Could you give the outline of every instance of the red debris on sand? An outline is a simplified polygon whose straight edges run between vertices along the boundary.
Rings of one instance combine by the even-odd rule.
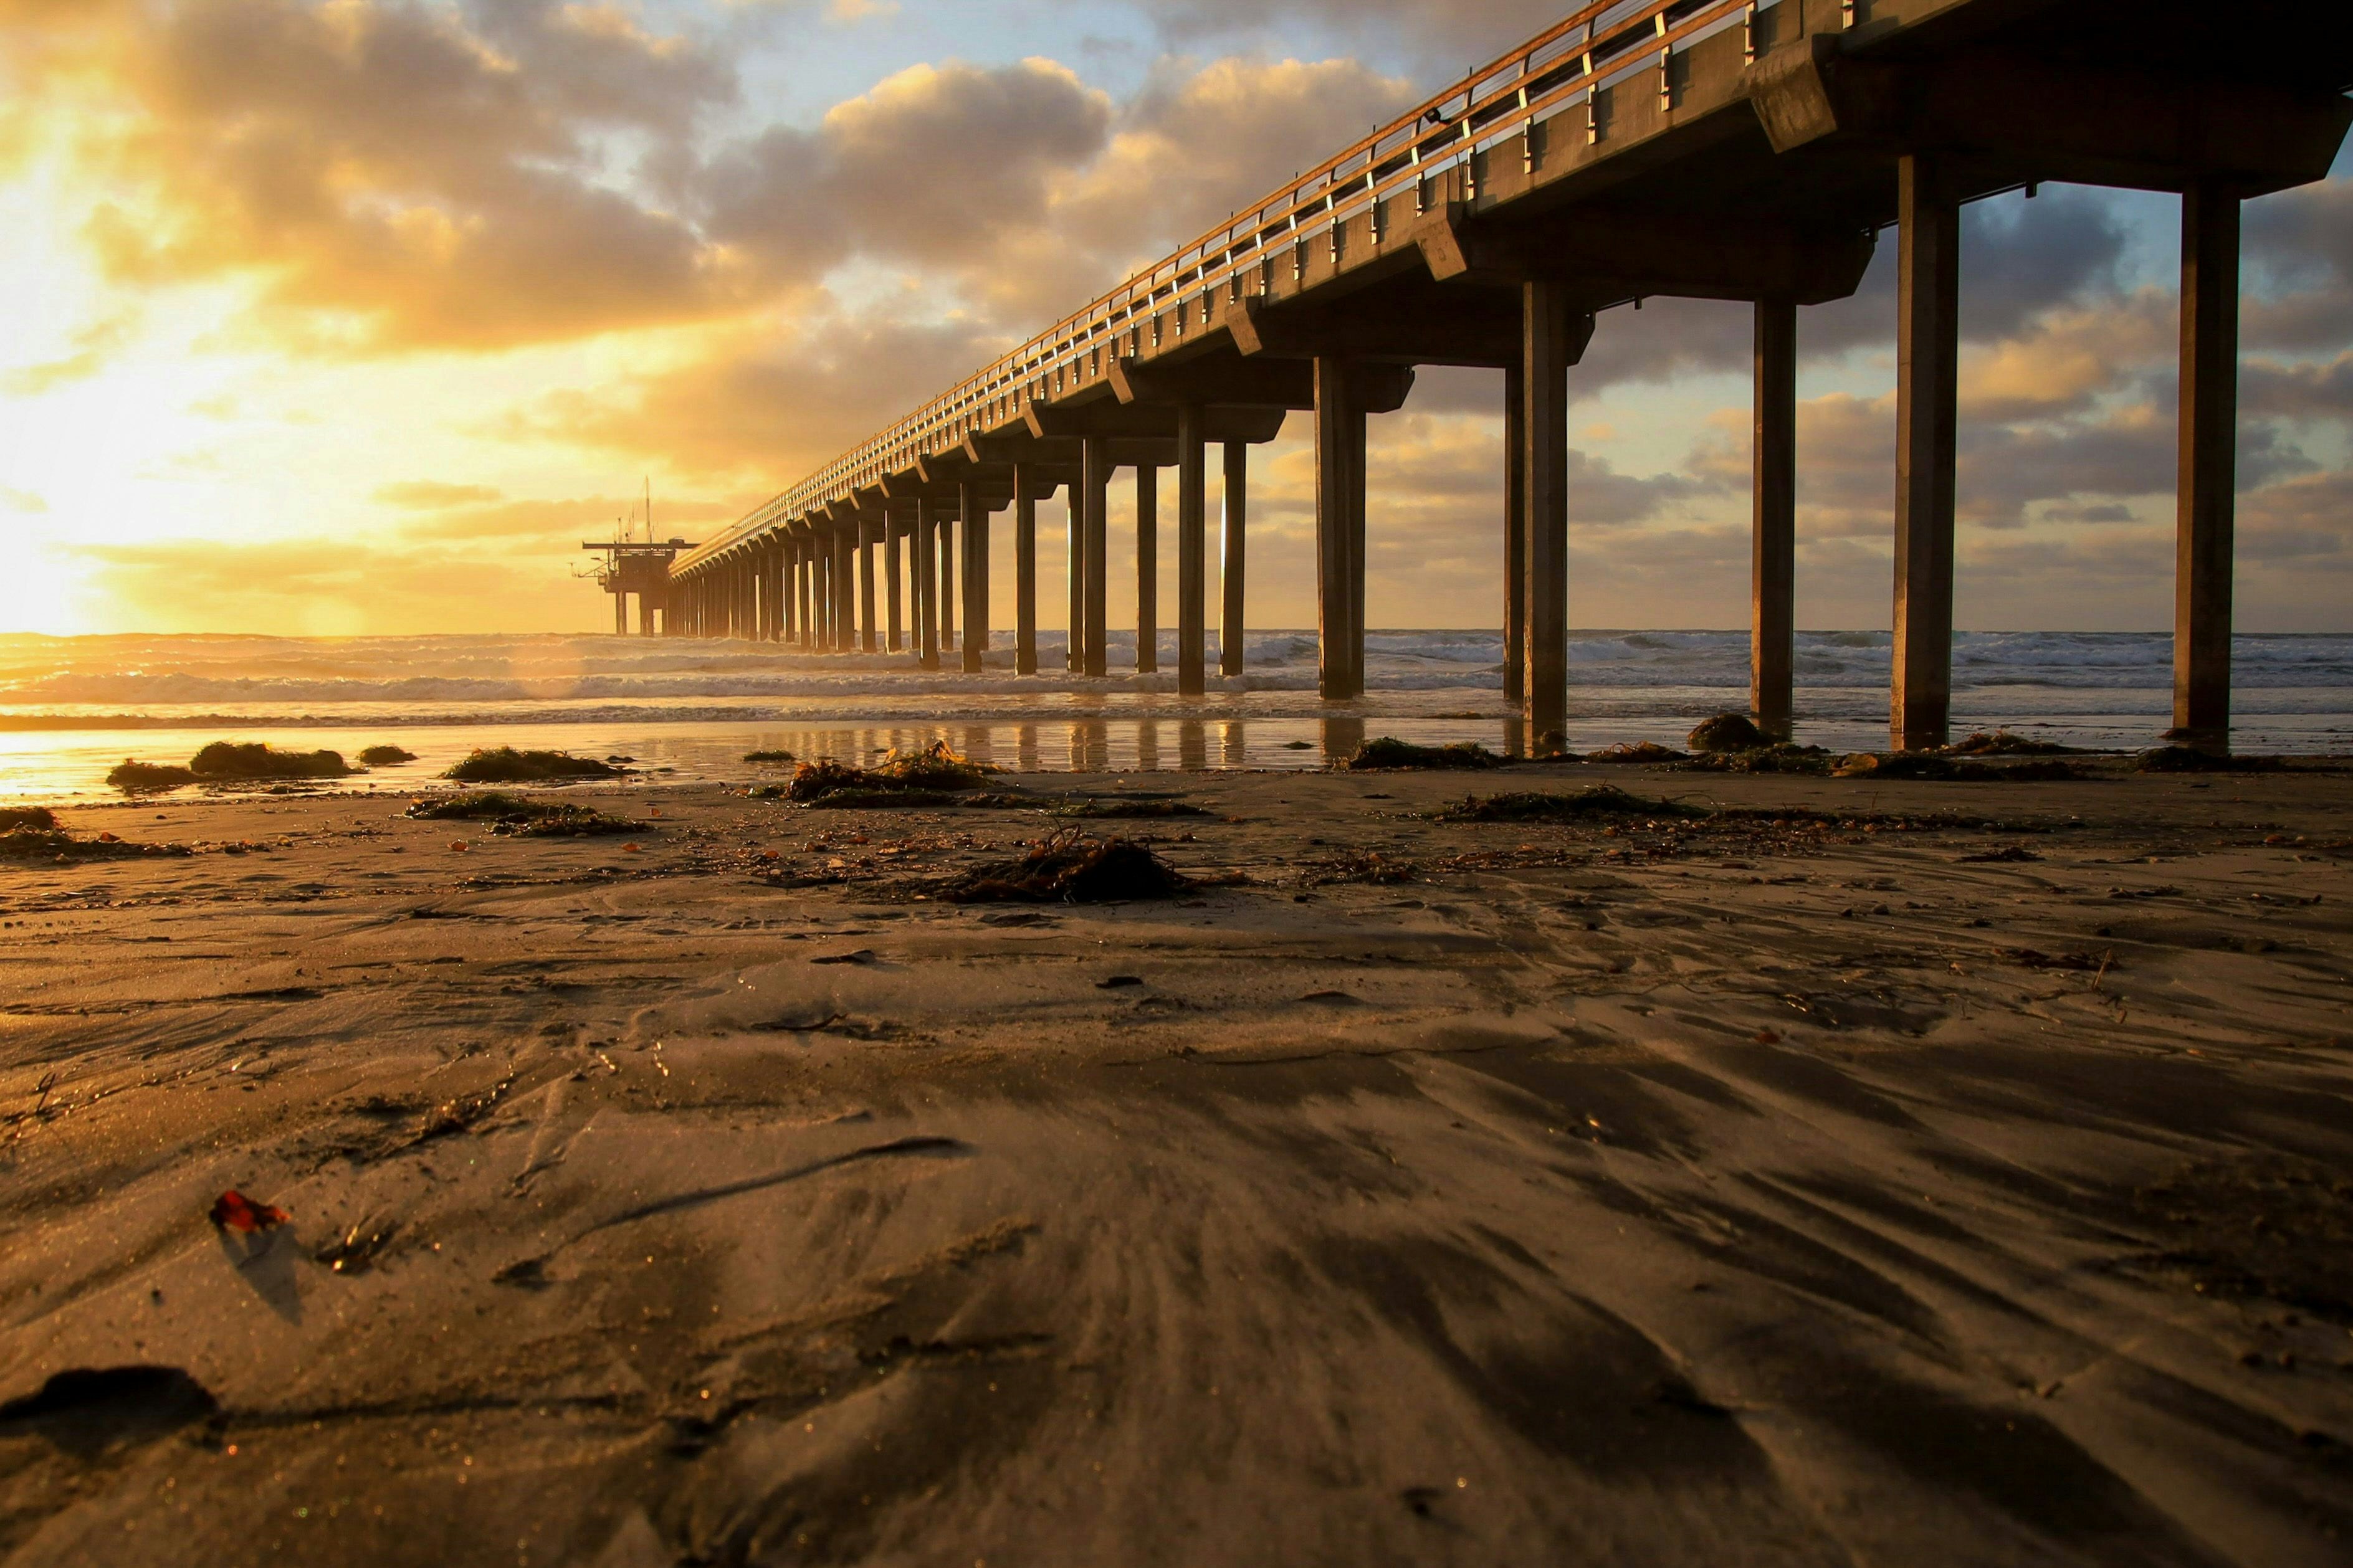
[[[287,1223],[291,1216],[285,1211],[271,1205],[257,1203],[233,1188],[224,1192],[211,1206],[208,1216],[216,1227],[249,1234]]]

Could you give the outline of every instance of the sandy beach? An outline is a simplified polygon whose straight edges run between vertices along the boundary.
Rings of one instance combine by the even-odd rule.
[[[1205,814],[1077,823],[1136,837],[1204,885],[1176,900],[1089,905],[944,902],[943,879],[1072,824],[1034,807],[814,811],[708,784],[567,794],[646,820],[641,834],[550,841],[406,817],[390,790],[67,807],[66,828],[194,852],[0,868],[0,1548],[9,1563],[2343,1563],[2353,1550],[2353,783],[2343,767],[2159,778],[2105,763],[2081,782],[1902,783],[1533,765],[1484,773],[1014,775],[1031,796],[1174,796]],[[1711,815],[1635,809],[1566,822],[1443,820],[1448,801],[1605,784]],[[206,1217],[227,1188],[290,1216],[248,1236]]]

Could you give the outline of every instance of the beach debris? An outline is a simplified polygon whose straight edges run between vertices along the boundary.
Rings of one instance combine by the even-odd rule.
[[[256,1202],[233,1187],[225,1191],[215,1200],[208,1212],[208,1217],[216,1229],[249,1235],[289,1223],[291,1217],[288,1212],[274,1205]]]
[[[95,860],[113,860],[154,856],[185,856],[192,852],[182,845],[127,842],[110,833],[84,840],[57,827],[25,825],[0,829],[0,862],[67,864]]]
[[[193,770],[179,765],[147,763],[127,758],[108,773],[105,782],[111,786],[131,795],[158,793],[185,786],[196,781]]]
[[[1410,743],[1389,736],[1367,740],[1345,764],[1351,771],[1401,769],[1431,770],[1484,770],[1503,765],[1506,760],[1475,742],[1466,742],[1434,747]]]
[[[846,952],[814,956],[810,961],[813,964],[826,965],[841,964],[869,965],[877,962],[877,956],[871,949],[860,949]]]
[[[1682,765],[1691,771],[1749,773],[1774,773],[1820,775],[1828,773],[1835,759],[1826,749],[1816,746],[1801,746],[1788,742],[1778,742],[1746,750],[1701,753]]]
[[[1140,986],[1145,984],[1142,977],[1129,974],[1113,974],[1096,983],[1098,989],[1113,989]]]
[[[1759,728],[1748,714],[1736,712],[1724,712],[1704,720],[1688,733],[1686,743],[1694,751],[1703,752],[1721,752],[1751,751],[1771,746],[1775,740]]]
[[[476,750],[441,776],[461,783],[555,782],[620,776],[626,770],[597,759],[549,750],[522,750],[505,746]]]
[[[49,808],[38,806],[0,808],[0,834],[19,829],[58,830],[59,826],[54,814]],[[101,839],[111,839],[111,835],[101,835]]]
[[[352,1226],[340,1237],[331,1240],[313,1253],[313,1260],[330,1268],[332,1272],[348,1276],[366,1272],[400,1228],[396,1222],[370,1217]]]
[[[744,753],[742,760],[748,763],[786,763],[797,761],[795,754],[790,751],[779,749],[762,749]]]
[[[1645,741],[1637,742],[1620,742],[1586,754],[1585,761],[1605,764],[1672,764],[1690,761],[1689,754],[1651,742]]]
[[[1303,740],[1285,742],[1278,749],[1296,751],[1314,750],[1314,743]]]
[[[1367,849],[1351,849],[1335,856],[1309,862],[1301,879],[1301,886],[1314,888],[1344,883],[1392,884],[1413,880],[1420,868],[1412,860]]]
[[[191,772],[200,780],[227,781],[332,778],[347,776],[355,771],[338,752],[323,749],[307,752],[281,752],[262,742],[214,742],[200,749],[189,764]]]
[[[1597,784],[1573,794],[1515,792],[1482,798],[1467,795],[1462,802],[1432,814],[1438,821],[1577,821],[1597,816],[1626,816],[1697,818],[1712,815],[1705,809],[1673,802],[1643,798],[1609,784]]]
[[[937,895],[952,902],[1109,902],[1174,898],[1196,885],[1144,845],[1124,838],[1099,839],[1066,833],[1032,844],[1021,858],[981,866],[951,880]]]
[[[475,820],[490,822],[492,835],[524,837],[571,837],[651,831],[649,824],[617,818],[576,804],[537,801],[501,791],[480,791],[415,802],[403,815],[418,820]]]
[[[1096,819],[1139,819],[1186,816],[1205,816],[1210,815],[1205,808],[1182,801],[1160,796],[1129,795],[1074,797],[1051,807],[1049,814],[1060,817]]]
[[[2045,858],[2019,846],[2009,846],[1995,850],[1957,857],[1957,862],[1996,864],[2041,862]]]
[[[2050,955],[2030,947],[2003,950],[2002,956],[2011,963],[2029,969],[2085,972],[2103,971],[2113,965],[2113,953],[2095,954],[2081,952]]]
[[[358,753],[358,761],[364,765],[371,767],[398,765],[416,761],[417,755],[396,744],[379,744],[365,748]]]
[[[2056,742],[2031,739],[2000,729],[1990,732],[1978,731],[1943,749],[1947,754],[1957,756],[2014,755],[2053,755],[2070,753],[2077,750]]]
[[[783,797],[804,804],[839,806],[937,805],[967,804],[965,795],[981,790],[989,774],[997,771],[953,752],[943,741],[913,752],[892,751],[884,761],[871,768],[861,768],[828,759],[800,764],[783,792]],[[973,804],[999,804],[1012,797],[1000,795],[974,799]]]

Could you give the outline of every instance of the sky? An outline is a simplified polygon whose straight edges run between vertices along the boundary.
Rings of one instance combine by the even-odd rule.
[[[609,600],[574,574],[649,484],[663,536],[713,531],[1119,279],[1563,14],[1564,0],[0,0],[0,633],[260,632],[329,635],[609,629]],[[1964,239],[1958,626],[1977,629],[2161,629],[2170,626],[2179,202],[2162,195],[2051,185],[1971,206]],[[1733,627],[1746,624],[1749,312],[1739,305],[1657,300],[1605,315],[1572,384],[1571,616],[1586,627]],[[2353,158],[2331,180],[2248,205],[2237,605],[2242,630],[2353,630]],[[1370,431],[1368,622],[1377,626],[1494,626],[1501,618],[1501,374],[1432,370]],[[1857,293],[1801,318],[1799,625],[1877,629],[1890,620],[1894,235]],[[1303,416],[1253,456],[1250,623],[1313,626],[1312,484]],[[1113,616],[1133,604],[1124,484],[1114,489]],[[1046,527],[1040,572],[1060,574],[1058,529]]]

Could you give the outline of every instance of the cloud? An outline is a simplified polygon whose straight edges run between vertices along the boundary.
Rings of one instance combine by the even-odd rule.
[[[377,486],[372,497],[379,502],[402,509],[437,510],[473,502],[497,500],[502,493],[496,488],[480,485],[449,483],[430,480],[393,481]]]
[[[992,249],[1000,235],[1045,222],[1058,180],[1102,152],[1112,118],[1110,99],[1054,61],[1030,59],[987,68],[956,62],[911,67],[831,109],[814,132],[777,126],[724,150],[696,178],[698,204],[709,234],[746,255],[770,280],[809,282],[852,254],[961,269]]]
[[[15,512],[28,514],[47,513],[50,509],[47,499],[37,493],[0,484],[0,507]]]
[[[85,153],[116,194],[94,210],[86,232],[109,276],[132,287],[240,276],[256,280],[262,302],[252,325],[266,335],[368,353],[430,347],[495,348],[706,315],[738,302],[737,279],[690,226],[610,179],[605,132],[674,141],[735,90],[725,63],[690,41],[651,37],[612,5],[476,0],[457,13],[386,0],[179,0],[135,16],[113,34],[103,63],[124,112],[90,119]]]
[[[74,331],[70,341],[77,345],[75,353],[59,358],[0,373],[0,390],[17,396],[38,396],[60,385],[95,376],[132,336],[139,321],[138,310],[125,309],[111,313]]]

